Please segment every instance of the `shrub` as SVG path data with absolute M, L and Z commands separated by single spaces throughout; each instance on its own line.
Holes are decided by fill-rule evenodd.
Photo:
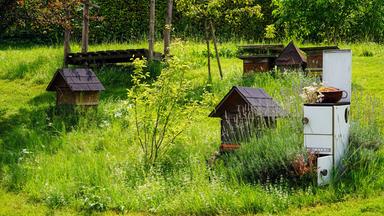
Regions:
M 135 68 L 133 78 L 134 87 L 130 89 L 128 94 L 132 109 L 134 118 L 134 122 L 136 133 L 136 141 L 140 144 L 144 157 L 144 163 L 147 165 L 154 165 L 159 158 L 163 157 L 184 129 L 184 125 L 189 124 L 186 118 L 183 122 L 179 121 L 181 115 L 185 115 L 183 108 L 184 101 L 187 91 L 187 82 L 184 77 L 187 66 L 179 61 L 176 57 L 167 63 L 170 65 L 162 71 L 155 83 L 149 83 L 145 80 L 149 77 L 149 73 L 143 71 L 146 62 L 138 59 L 134 60 Z
M 45 202 L 48 207 L 52 209 L 56 209 L 67 205 L 68 203 L 67 199 L 66 199 L 62 193 L 52 193 L 46 196 Z
M 110 197 L 105 194 L 107 194 L 106 189 L 98 186 L 81 186 L 78 191 L 77 196 L 81 201 L 81 209 L 87 211 L 107 211 L 111 202 L 111 198 Z
M 303 147 L 303 140 L 302 133 L 297 131 L 300 127 L 292 125 L 286 121 L 292 121 L 292 119 L 282 120 L 276 129 L 267 128 L 263 128 L 260 135 L 251 137 L 250 139 L 243 143 L 241 148 L 233 154 L 230 154 L 225 157 L 224 163 L 230 175 L 235 175 L 237 179 L 252 183 L 265 182 L 271 181 L 275 182 L 282 178 L 286 179 L 298 177 L 294 169 L 294 162 L 298 156 L 304 154 Z M 298 124 L 301 124 L 297 121 Z

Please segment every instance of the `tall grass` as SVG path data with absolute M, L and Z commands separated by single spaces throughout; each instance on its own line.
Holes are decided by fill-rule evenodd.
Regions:
M 213 68 L 214 77 L 212 86 L 207 86 L 206 58 L 203 44 L 177 41 L 172 52 L 184 62 L 188 62 L 189 68 L 185 75 L 190 85 L 185 99 L 178 109 L 185 114 L 175 116 L 180 122 L 187 118 L 191 122 L 162 159 L 150 169 L 144 166 L 143 153 L 134 138 L 133 116 L 127 97 L 126 89 L 132 87 L 131 68 L 126 66 L 94 68 L 96 72 L 107 89 L 97 110 L 58 110 L 54 105 L 54 95 L 45 93 L 44 88 L 61 62 L 60 48 L 37 47 L 30 50 L 1 50 L 0 55 L 7 63 L 0 65 L 0 92 L 5 99 L 0 101 L 5 108 L 0 114 L 0 168 L 1 186 L 5 189 L 26 195 L 31 200 L 42 203 L 52 209 L 67 207 L 86 212 L 98 211 L 135 212 L 170 214 L 240 214 L 264 212 L 283 212 L 289 207 L 298 207 L 343 200 L 347 196 L 371 195 L 377 190 L 382 190 L 384 171 L 381 122 L 383 107 L 379 100 L 366 99 L 354 93 L 352 111 L 351 147 L 342 171 L 328 187 L 319 188 L 313 184 L 311 177 L 289 181 L 292 159 L 298 154 L 303 154 L 303 132 L 300 120 L 302 116 L 302 102 L 298 94 L 301 88 L 315 81 L 298 73 L 270 73 L 243 77 L 241 62 L 230 55 L 222 60 L 224 71 L 224 80 L 219 80 L 216 64 Z M 237 152 L 220 159 L 214 167 L 207 166 L 206 160 L 217 150 L 220 143 L 220 120 L 206 117 L 233 85 L 238 85 L 264 88 L 290 115 L 279 120 L 276 128 L 268 130 L 260 137 L 251 139 Z M 123 48 L 132 45 L 104 44 L 91 49 Z M 17 68 L 36 60 L 44 58 L 36 67 L 25 66 L 26 70 Z M 235 51 L 235 44 L 223 44 L 224 48 Z M 23 54 L 25 59 L 18 60 Z M 193 104 L 193 109 L 187 108 Z

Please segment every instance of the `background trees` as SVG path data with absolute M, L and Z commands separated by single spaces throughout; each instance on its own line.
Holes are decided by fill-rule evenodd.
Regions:
M 306 41 L 317 42 L 353 41 L 368 40 L 378 42 L 384 41 L 384 5 L 381 0 L 265 0 L 173 0 L 174 5 L 172 26 L 173 34 L 177 37 L 204 39 L 204 22 L 201 22 L 201 12 L 210 13 L 210 17 L 216 28 L 216 35 L 219 40 L 241 39 L 259 41 L 273 39 L 279 40 L 289 38 L 301 39 Z M 148 37 L 149 15 L 149 1 L 119 0 L 93 0 L 95 4 L 99 5 L 98 14 L 106 19 L 101 22 L 95 23 L 90 33 L 90 42 L 143 40 Z M 53 41 L 57 41 L 62 38 L 62 29 L 50 25 L 38 25 L 33 21 L 37 18 L 33 10 L 34 5 L 26 1 L 20 0 L 18 5 L 15 1 L 0 0 L 0 14 L 2 22 L 0 24 L 0 38 L 12 38 L 19 36 L 26 38 Z M 159 37 L 168 33 L 164 28 L 169 0 L 156 0 L 155 35 Z M 81 22 L 73 24 L 73 37 L 80 40 L 81 34 Z M 211 5 L 199 13 L 195 13 L 200 5 Z M 81 10 L 75 10 L 75 14 L 81 16 Z M 91 15 L 96 12 L 91 10 Z

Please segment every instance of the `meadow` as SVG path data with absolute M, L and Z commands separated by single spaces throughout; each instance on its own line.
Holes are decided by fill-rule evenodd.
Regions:
M 137 85 L 132 65 L 104 66 L 95 68 L 96 73 L 107 90 L 101 94 L 101 102 L 97 109 L 83 110 L 59 109 L 55 108 L 55 94 L 44 91 L 56 70 L 62 66 L 62 46 L 0 45 L 0 202 L 0 214 L 9 215 L 27 214 L 31 215 L 56 214 L 60 215 L 77 214 L 103 214 L 112 215 L 121 213 L 138 214 L 194 214 L 198 215 L 231 214 L 330 214 L 332 209 L 338 209 L 341 214 L 384 214 L 383 194 L 384 188 L 384 151 L 382 134 L 384 130 L 384 84 L 382 70 L 384 63 L 384 47 L 375 43 L 347 44 L 339 46 L 353 50 L 353 80 L 351 146 L 344 162 L 344 169 L 336 175 L 329 186 L 317 187 L 311 175 L 298 178 L 290 177 L 291 163 L 299 153 L 303 155 L 302 100 L 299 96 L 301 88 L 319 80 L 296 72 L 259 74 L 243 77 L 242 70 L 242 61 L 236 58 L 236 46 L 245 42 L 220 44 L 220 49 L 224 78 L 220 80 L 217 65 L 213 58 L 212 83 L 207 83 L 207 64 L 205 44 L 197 42 L 176 40 L 172 46 L 172 53 L 177 60 L 165 67 L 158 80 L 153 74 L 160 74 L 158 65 L 142 69 L 153 75 L 145 80 L 149 87 L 144 85 L 134 93 L 127 92 Z M 234 85 L 263 88 L 290 113 L 290 117 L 279 120 L 277 128 L 265 132 L 261 138 L 251 138 L 237 153 L 220 158 L 213 167 L 207 166 L 207 161 L 220 145 L 220 121 L 207 117 L 220 100 Z M 149 165 L 139 144 L 136 129 L 132 95 L 149 97 L 153 101 L 163 101 L 172 102 L 172 96 L 178 100 L 171 114 L 170 132 L 182 131 L 158 160 Z M 89 51 L 146 47 L 146 43 L 124 44 L 110 44 L 92 45 Z M 150 108 L 149 114 L 139 109 L 141 121 L 150 124 L 153 116 Z M 172 82 L 180 79 L 184 85 L 176 86 Z M 163 44 L 158 43 L 155 48 L 160 51 Z M 143 104 L 151 108 L 157 104 Z M 79 47 L 75 45 L 73 51 L 79 51 Z

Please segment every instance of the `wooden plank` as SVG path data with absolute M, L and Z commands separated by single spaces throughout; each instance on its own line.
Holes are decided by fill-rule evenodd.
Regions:
M 94 64 L 115 63 L 132 62 L 133 55 L 137 58 L 144 58 L 142 57 L 148 58 L 148 50 L 144 49 L 132 49 L 130 50 L 116 50 L 102 51 L 82 53 L 70 53 L 67 58 L 68 64 L 78 65 L 87 64 Z M 156 60 L 162 60 L 162 53 L 155 52 L 154 55 Z

